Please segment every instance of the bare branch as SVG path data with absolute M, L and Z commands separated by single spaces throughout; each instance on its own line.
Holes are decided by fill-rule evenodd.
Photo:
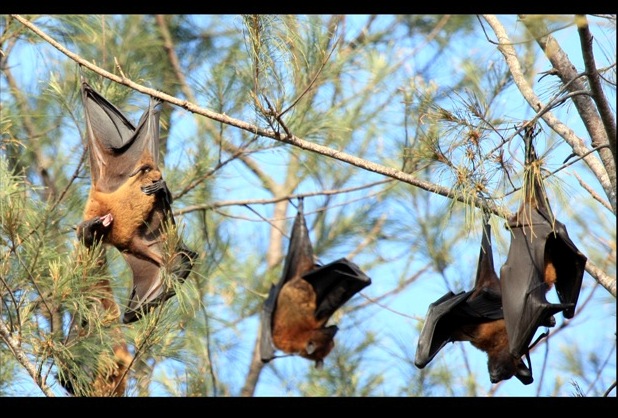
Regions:
M 515 50 L 503 26 L 495 15 L 483 15 L 484 18 L 492 28 L 498 39 L 498 49 L 503 55 L 513 77 L 514 81 L 524 98 L 535 111 L 538 111 L 544 107 L 532 88 L 526 80 L 521 67 Z M 581 156 L 589 152 L 582 139 L 578 137 L 570 128 L 555 117 L 549 110 L 542 115 L 542 119 L 571 146 L 576 154 Z M 615 181 L 612 181 L 605 168 L 599 161 L 592 156 L 587 156 L 584 160 L 599 180 L 611 202 L 614 213 L 616 213 L 616 188 Z M 575 74 L 566 81 L 569 81 L 577 75 Z M 577 88 L 577 90 L 583 90 L 583 88 Z
M 259 136 L 266 137 L 351 164 L 360 168 L 395 179 L 448 198 L 467 204 L 472 204 L 479 208 L 483 208 L 497 215 L 505 218 L 511 216 L 510 212 L 501 210 L 491 203 L 479 198 L 473 198 L 453 191 L 449 188 L 416 178 L 412 175 L 393 168 L 374 163 L 364 159 L 353 156 L 347 153 L 307 141 L 293 135 L 283 135 L 279 133 L 267 130 L 227 115 L 214 112 L 196 105 L 186 100 L 182 100 L 151 88 L 146 87 L 130 80 L 119 77 L 87 61 L 68 50 L 39 29 L 36 25 L 18 15 L 11 15 L 61 52 L 78 63 L 104 77 L 140 92 L 173 104 L 193 113 L 199 114 L 213 120 L 241 129 Z
M 53 392 L 41 378 L 40 374 L 36 370 L 34 365 L 29 360 L 26 355 L 22 350 L 18 341 L 13 338 L 3 321 L 0 321 L 0 335 L 11 351 L 17 360 L 26 370 L 42 391 L 49 397 L 55 397 Z
M 534 25 L 526 15 L 520 15 L 520 19 L 535 38 L 538 44 L 542 49 L 563 83 L 569 91 L 578 91 L 585 90 L 588 88 L 578 76 L 574 66 L 553 36 L 548 31 L 544 24 L 535 19 Z M 592 140 L 592 147 L 604 145 L 609 143 L 606 130 L 592 99 L 587 96 L 573 97 L 573 102 Z M 606 170 L 610 188 L 606 191 L 615 213 L 616 209 L 616 174 L 615 153 L 608 149 L 604 148 L 598 150 Z M 600 177 L 595 173 L 605 188 L 604 177 Z M 565 135 L 562 135 L 569 144 L 573 145 Z M 587 68 L 588 78 L 590 78 L 590 69 Z M 574 151 L 578 154 L 578 150 L 574 147 Z M 614 129 L 614 141 L 615 139 L 615 127 Z
M 589 185 L 585 183 L 577 173 L 574 173 L 580 185 L 583 188 L 596 200 L 600 203 L 611 212 L 613 210 L 612 209 L 609 203 L 595 192 Z
M 189 86 L 183 73 L 180 67 L 180 63 L 174 48 L 174 44 L 166 22 L 164 16 L 160 15 L 156 15 L 156 21 L 164 42 L 164 46 L 174 73 L 180 85 L 181 90 L 187 99 L 193 103 L 197 102 L 196 98 Z M 251 170 L 267 189 L 274 193 L 276 189 L 276 183 L 245 153 L 241 152 L 245 147 L 239 148 L 230 142 L 225 140 L 220 134 L 213 132 L 212 136 L 225 151 L 232 154 L 234 158 L 239 158 L 247 167 L 250 171 Z M 184 190 L 182 194 L 192 187 Z M 198 123 L 203 119 L 199 118 Z M 194 184 L 194 187 L 198 184 Z
M 585 15 L 576 15 L 576 20 L 582 48 L 584 62 L 592 94 L 592 98 L 596 104 L 605 128 L 614 160 L 614 166 L 616 166 L 616 126 L 615 117 L 604 94 L 601 84 L 599 73 L 596 67 L 593 50 L 593 38 L 590 32 L 588 22 Z
M 323 190 L 315 192 L 302 193 L 291 195 L 280 196 L 267 199 L 234 200 L 230 201 L 215 202 L 213 203 L 187 206 L 174 212 L 174 216 L 179 216 L 193 211 L 206 210 L 229 206 L 242 206 L 260 204 L 270 204 L 282 201 L 296 199 L 303 197 L 326 195 L 331 195 L 351 192 L 368 188 L 387 183 L 392 181 L 391 179 L 387 179 L 355 187 L 332 190 Z

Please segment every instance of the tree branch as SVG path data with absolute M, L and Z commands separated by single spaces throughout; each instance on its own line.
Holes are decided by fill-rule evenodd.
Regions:
M 501 210 L 490 202 L 480 198 L 467 196 L 453 191 L 446 187 L 422 180 L 400 170 L 374 163 L 364 159 L 353 156 L 347 153 L 307 141 L 293 135 L 281 135 L 280 133 L 267 130 L 227 115 L 214 112 L 196 105 L 186 100 L 182 100 L 151 88 L 146 87 L 126 78 L 115 75 L 89 62 L 68 50 L 39 29 L 36 25 L 18 15 L 11 15 L 61 52 L 76 62 L 96 73 L 115 82 L 145 94 L 173 104 L 190 112 L 204 116 L 208 118 L 246 131 L 259 136 L 266 137 L 351 164 L 357 167 L 401 181 L 431 192 L 467 204 L 472 204 L 479 208 L 483 208 L 498 216 L 507 218 L 513 215 L 509 211 Z
M 603 92 L 601 83 L 599 73 L 596 67 L 593 50 L 593 38 L 590 32 L 588 22 L 585 15 L 576 15 L 576 22 L 580 38 L 584 62 L 592 94 L 592 98 L 596 104 L 603 123 L 614 159 L 614 166 L 616 166 L 616 126 L 615 117 Z
M 328 195 L 347 193 L 372 187 L 394 181 L 389 179 L 379 181 L 355 187 L 333 190 L 323 190 L 315 192 L 302 193 L 290 195 L 281 196 L 265 199 L 234 200 L 187 206 L 174 212 L 174 216 L 179 216 L 193 211 L 206 210 L 229 206 L 241 206 L 260 204 L 270 204 L 288 200 L 297 199 L 302 197 Z
M 26 370 L 42 391 L 49 397 L 55 397 L 53 392 L 41 378 L 39 372 L 38 374 L 34 366 L 28 359 L 26 355 L 20 347 L 19 342 L 12 337 L 8 329 L 3 321 L 0 321 L 0 335 L 7 345 L 17 360 Z
M 515 50 L 503 26 L 497 18 L 493 15 L 483 15 L 484 18 L 492 28 L 498 39 L 498 49 L 503 55 L 513 77 L 515 83 L 522 95 L 536 113 L 544 107 L 542 103 L 526 80 L 521 67 Z M 571 129 L 554 116 L 552 112 L 547 111 L 542 114 L 541 118 L 546 122 L 548 126 L 562 137 L 572 148 L 575 153 L 581 156 L 589 151 L 582 140 Z M 611 202 L 614 213 L 616 213 L 616 190 L 615 181 L 612 181 L 605 167 L 596 159 L 590 155 L 583 159 L 599 180 Z M 566 81 L 571 81 L 575 74 Z
M 520 19 L 535 39 L 556 71 L 556 74 L 569 91 L 589 90 L 577 73 L 576 69 L 558 43 L 548 32 L 547 27 L 535 18 L 534 24 L 526 15 L 519 15 Z M 592 140 L 592 146 L 596 147 L 610 143 L 603 123 L 597 111 L 593 101 L 590 97 L 581 95 L 573 98 L 573 102 Z M 605 166 L 609 183 L 606 191 L 616 213 L 616 166 L 614 157 L 615 153 L 608 149 L 603 148 L 599 150 L 599 155 Z M 597 175 L 605 188 L 605 181 Z M 587 68 L 589 80 L 591 70 Z M 592 69 L 598 75 L 592 62 Z M 573 151 L 578 152 L 575 146 Z M 567 137 L 561 135 L 568 141 Z
M 155 17 L 162 37 L 164 42 L 164 47 L 167 52 L 169 60 L 175 75 L 180 85 L 181 90 L 189 102 L 197 103 L 196 98 L 189 86 L 180 67 L 178 58 L 174 48 L 174 44 L 167 24 L 163 15 L 156 15 Z M 267 189 L 274 193 L 276 185 L 272 178 L 262 171 L 260 167 L 239 148 L 225 139 L 219 134 L 213 132 L 212 136 L 224 150 L 241 160 L 255 175 Z
M 198 106 L 186 100 L 182 100 L 151 88 L 146 87 L 125 78 L 119 77 L 87 61 L 68 50 L 46 34 L 31 22 L 18 15 L 11 15 L 51 45 L 76 62 L 104 77 L 140 92 L 152 96 L 213 120 L 241 129 L 259 136 L 267 137 L 309 151 L 339 160 L 369 171 L 389 177 L 456 201 L 483 209 L 504 219 L 511 218 L 514 214 L 505 208 L 500 208 L 487 199 L 462 194 L 440 185 L 419 179 L 410 174 L 356 157 L 344 152 L 310 142 L 292 135 L 283 135 L 248 123 Z M 542 104 L 523 76 L 517 56 L 503 27 L 494 15 L 484 15 L 485 20 L 489 23 L 499 40 L 498 48 L 504 56 L 519 89 L 533 109 L 542 109 Z M 571 129 L 555 118 L 551 112 L 545 112 L 542 119 L 568 142 L 580 157 L 589 151 Z M 616 208 L 616 194 L 611 185 L 604 168 L 596 159 L 589 155 L 583 158 L 600 181 L 609 197 L 615 214 Z M 609 277 L 589 261 L 586 267 L 587 271 L 616 297 L 616 280 Z

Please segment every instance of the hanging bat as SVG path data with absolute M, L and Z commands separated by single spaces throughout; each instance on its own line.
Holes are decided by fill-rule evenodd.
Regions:
M 85 112 L 91 171 L 92 184 L 84 213 L 84 220 L 78 227 L 78 237 L 85 240 L 95 240 L 99 235 L 104 243 L 114 246 L 120 251 L 130 267 L 133 275 L 133 288 L 122 322 L 129 323 L 138 320 L 144 311 L 160 304 L 175 294 L 165 286 L 161 269 L 166 268 L 178 281 L 183 282 L 190 272 L 197 254 L 189 249 L 179 240 L 174 249 L 165 249 L 168 227 L 175 225 L 171 210 L 172 196 L 158 167 L 159 149 L 159 101 L 151 98 L 148 108 L 141 117 L 137 127 L 133 126 L 117 108 L 93 89 L 87 82 L 82 81 L 82 96 Z
M 531 371 L 520 358 L 516 358 L 510 355 L 509 346 L 503 314 L 501 296 L 501 284 L 494 267 L 489 220 L 490 215 L 484 211 L 483 217 L 484 223 L 483 232 L 474 288 L 469 291 L 456 294 L 450 291 L 429 306 L 424 324 L 418 342 L 414 365 L 421 369 L 425 367 L 448 342 L 468 341 L 476 348 L 487 353 L 488 359 L 488 369 L 491 383 L 497 383 L 515 376 L 525 385 L 532 383 L 533 379 Z
M 523 199 L 519 209 L 507 223 L 512 235 L 507 259 L 501 270 L 503 311 L 512 355 L 517 358 L 528 354 L 531 342 L 539 326 L 550 327 L 555 325 L 555 314 L 562 311 L 564 318 L 573 318 L 580 291 L 587 258 L 577 248 L 568 235 L 565 225 L 554 218 L 542 181 L 540 170 L 540 162 L 536 156 L 532 142 L 534 134 L 533 128 L 528 128 L 524 135 L 526 168 L 524 174 Z M 560 303 L 549 303 L 545 294 L 554 286 Z
M 298 211 L 294 222 L 281 278 L 276 285 L 272 285 L 261 314 L 261 326 L 259 347 L 262 362 L 266 363 L 275 358 L 274 351 L 278 349 L 289 354 L 295 354 L 315 362 L 315 368 L 322 368 L 324 358 L 328 355 L 334 346 L 334 337 L 339 329 L 336 325 L 324 326 L 332 315 L 355 294 L 372 283 L 370 278 L 363 273 L 358 266 L 344 258 L 322 265 L 315 262 L 312 246 L 303 213 L 303 198 L 299 199 Z

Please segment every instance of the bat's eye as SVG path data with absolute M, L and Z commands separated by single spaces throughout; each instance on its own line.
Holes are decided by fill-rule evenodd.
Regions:
M 316 348 L 316 347 L 313 341 L 311 341 L 307 343 L 306 350 L 309 355 L 313 354 L 315 352 Z
M 136 169 L 128 176 L 131 177 L 132 177 L 140 173 L 147 173 L 153 169 L 154 167 L 150 164 L 143 164 Z

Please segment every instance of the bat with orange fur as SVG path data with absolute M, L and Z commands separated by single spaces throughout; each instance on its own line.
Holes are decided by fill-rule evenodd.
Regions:
M 430 305 L 426 317 L 418 342 L 415 360 L 415 365 L 422 370 L 448 342 L 468 341 L 475 347 L 487 354 L 489 375 L 491 383 L 497 383 L 515 376 L 524 384 L 530 384 L 533 380 L 531 371 L 521 359 L 511 356 L 508 338 L 503 317 L 501 284 L 494 267 L 491 239 L 491 228 L 489 224 L 489 214 L 484 212 L 484 226 L 474 288 L 469 291 L 456 294 L 450 291 Z
M 540 167 L 541 161 L 537 158 L 532 142 L 535 135 L 532 127 L 528 127 L 524 132 L 525 154 L 525 165 L 523 192 L 524 196 L 518 210 L 508 222 L 508 228 L 511 232 L 511 241 L 506 261 L 500 272 L 502 284 L 502 302 L 511 355 L 517 358 L 528 354 L 531 342 L 539 326 L 550 327 L 555 325 L 554 315 L 560 312 L 568 319 L 573 318 L 580 291 L 587 258 L 577 248 L 570 238 L 565 225 L 556 219 L 552 212 L 542 180 Z M 546 295 L 554 286 L 560 303 L 549 303 Z
M 266 363 L 275 358 L 275 349 L 314 361 L 317 368 L 321 367 L 325 358 L 334 347 L 334 337 L 338 330 L 336 325 L 325 326 L 332 315 L 353 296 L 371 283 L 370 278 L 355 264 L 343 258 L 324 265 L 316 263 L 303 212 L 303 202 L 300 198 L 297 214 L 294 222 L 281 278 L 276 285 L 272 285 L 261 314 L 261 326 L 259 348 L 262 362 Z
M 158 166 L 159 154 L 159 102 L 152 98 L 147 109 L 136 127 L 114 106 L 84 81 L 82 85 L 82 96 L 85 112 L 92 183 L 84 214 L 84 221 L 77 227 L 78 237 L 85 240 L 101 238 L 104 243 L 114 246 L 120 251 L 130 267 L 133 275 L 133 286 L 129 302 L 123 318 L 124 323 L 134 322 L 151 308 L 157 306 L 175 294 L 172 288 L 164 283 L 163 268 L 182 283 L 191 271 L 197 254 L 186 247 L 180 238 L 174 248 L 166 248 L 169 227 L 175 225 L 171 209 L 172 198 Z

